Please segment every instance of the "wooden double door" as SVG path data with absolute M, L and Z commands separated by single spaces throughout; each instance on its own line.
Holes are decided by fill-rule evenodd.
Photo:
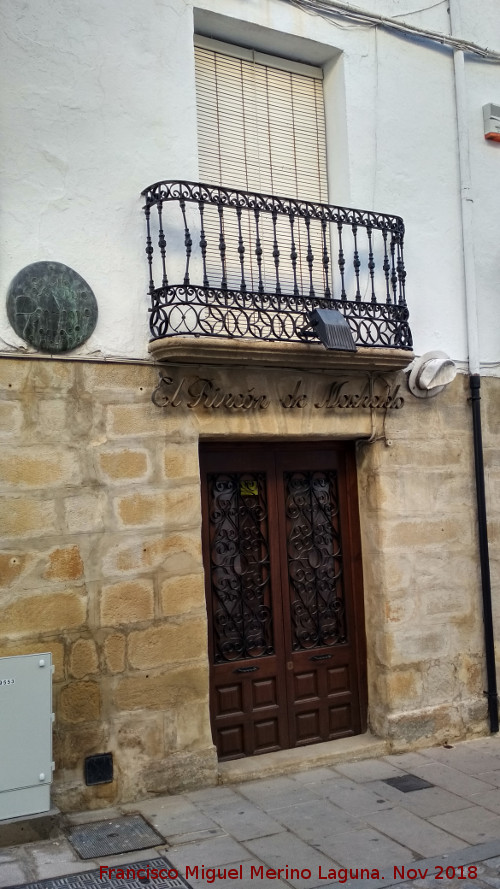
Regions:
M 259 446 L 234 443 L 225 447 L 206 445 L 200 451 L 203 512 L 203 537 L 209 632 L 211 719 L 213 736 L 221 761 L 358 734 L 366 729 L 366 681 L 364 624 L 356 476 L 353 447 L 347 442 L 333 445 L 268 443 Z

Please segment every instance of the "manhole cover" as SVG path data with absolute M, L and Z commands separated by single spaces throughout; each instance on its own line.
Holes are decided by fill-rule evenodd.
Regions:
M 151 828 L 140 815 L 133 815 L 105 821 L 90 823 L 73 827 L 69 833 L 69 840 L 81 858 L 88 859 L 149 848 L 165 843 L 164 838 Z
M 178 872 L 166 858 L 162 857 L 149 860 L 124 864 L 121 871 L 120 865 L 114 865 L 114 875 L 108 877 L 105 873 L 101 875 L 98 869 L 70 875 L 28 883 L 12 889 L 124 889 L 124 885 L 129 889 L 185 889 L 193 889 L 181 875 L 173 876 Z M 171 878 L 162 876 L 171 872 Z
M 428 788 L 434 787 L 435 785 L 417 776 L 410 774 L 409 774 L 387 779 L 383 782 L 405 793 L 406 793 Z

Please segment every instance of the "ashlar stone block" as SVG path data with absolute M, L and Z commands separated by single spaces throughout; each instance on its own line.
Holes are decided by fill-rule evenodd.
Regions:
M 152 580 L 143 579 L 135 581 L 127 581 L 103 586 L 101 593 L 100 612 L 101 626 L 113 626 L 151 620 L 154 615 L 154 589 Z
M 183 527 L 189 527 L 199 523 L 200 503 L 199 490 L 190 486 L 183 486 L 166 491 L 154 491 L 130 494 L 117 499 L 115 503 L 117 514 L 122 525 L 132 527 L 154 526 Z
M 2 630 L 4 634 L 30 635 L 30 636 L 64 630 L 70 630 L 81 626 L 86 622 L 87 597 L 79 590 L 60 592 L 49 592 L 24 596 L 4 608 L 2 616 Z
M 112 673 L 118 673 L 123 672 L 125 665 L 125 656 L 126 640 L 124 635 L 119 633 L 115 633 L 108 636 L 104 642 L 104 650 L 105 662 L 108 670 Z
M 95 721 L 99 719 L 101 711 L 101 697 L 98 682 L 84 681 L 73 682 L 61 689 L 59 696 L 59 705 L 57 709 L 57 715 L 62 721 L 72 723 L 82 723 Z
M 172 577 L 165 580 L 162 585 L 160 591 L 160 599 L 162 612 L 165 616 L 185 614 L 205 606 L 204 579 L 203 574 L 188 574 L 184 575 Z
M 22 409 L 20 404 L 16 402 L 0 402 L 0 438 L 5 439 L 13 438 L 18 435 L 22 427 L 23 417 Z
M 198 450 L 195 442 L 185 444 L 181 444 L 169 443 L 165 448 L 163 456 L 163 463 L 164 475 L 167 480 L 185 478 L 194 478 L 198 479 L 199 474 Z
M 41 537 L 53 533 L 57 530 L 57 521 L 55 503 L 49 499 L 40 500 L 26 497 L 3 497 L 0 502 L 0 526 L 3 530 L 4 537 Z
M 129 449 L 125 448 L 120 450 L 101 452 L 99 455 L 100 470 L 104 478 L 112 484 L 141 480 L 147 478 L 148 472 L 148 455 L 145 450 Z
M 201 656 L 205 657 L 206 637 L 206 622 L 202 620 L 190 620 L 179 624 L 167 623 L 131 633 L 128 640 L 128 658 L 131 665 L 136 668 L 143 669 L 162 666 L 169 663 L 197 659 Z
M 84 566 L 79 549 L 77 545 L 72 546 L 56 548 L 49 553 L 48 564 L 42 576 L 46 579 L 61 581 L 70 580 L 78 580 L 83 576 L 84 570 Z
M 173 669 L 159 674 L 142 674 L 120 678 L 118 680 L 115 692 L 115 702 L 118 709 L 123 710 L 135 710 L 139 709 L 162 710 L 195 701 L 200 703 L 205 702 L 208 708 L 208 667 L 199 663 Z
M 95 642 L 91 639 L 79 639 L 73 645 L 71 649 L 70 660 L 70 671 L 73 677 L 80 679 L 88 675 L 98 672 L 99 668 L 99 660 Z

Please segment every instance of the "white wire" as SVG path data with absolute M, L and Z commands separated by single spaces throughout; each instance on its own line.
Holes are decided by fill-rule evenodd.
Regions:
M 398 22 L 394 19 L 366 11 L 347 5 L 336 0 L 284 0 L 292 5 L 325 18 L 342 18 L 373 27 L 380 26 L 395 31 L 425 39 L 461 50 L 465 53 L 471 53 L 479 56 L 486 61 L 500 62 L 500 52 L 479 45 L 472 42 L 409 24 Z

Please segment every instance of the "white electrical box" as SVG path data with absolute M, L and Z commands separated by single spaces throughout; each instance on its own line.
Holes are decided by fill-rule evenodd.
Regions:
M 50 811 L 50 788 L 53 768 L 52 757 L 52 659 L 50 653 L 27 655 L 0 658 L 0 820 Z
M 484 128 L 485 138 L 495 141 L 500 141 L 500 106 L 489 103 L 483 107 Z

